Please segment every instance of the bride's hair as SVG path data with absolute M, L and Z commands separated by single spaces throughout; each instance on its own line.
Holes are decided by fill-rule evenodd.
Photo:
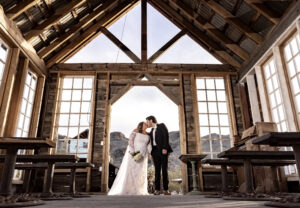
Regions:
M 137 127 L 138 132 L 141 133 L 143 132 L 143 126 L 144 122 L 143 121 L 139 123 Z

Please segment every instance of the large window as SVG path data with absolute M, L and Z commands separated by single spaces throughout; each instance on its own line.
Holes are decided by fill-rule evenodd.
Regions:
M 292 90 L 298 115 L 298 119 L 300 120 L 300 44 L 299 35 L 297 32 L 291 39 L 287 41 L 285 46 L 284 47 L 284 57 L 285 63 L 287 67 L 288 74 L 290 81 L 290 83 Z
M 274 63 L 274 59 L 272 58 L 266 62 L 263 66 L 264 75 L 267 89 L 267 92 L 269 100 L 272 117 L 273 122 L 277 123 L 277 128 L 279 132 L 282 132 L 287 131 L 288 128 L 285 114 L 283 104 L 282 96 L 279 83 L 278 74 Z
M 60 154 L 72 154 L 76 155 L 81 158 L 88 158 L 89 141 L 89 137 L 91 128 L 91 109 L 93 90 L 93 77 L 62 77 L 62 83 L 60 91 L 60 97 L 58 101 L 59 107 L 57 118 L 56 127 L 57 145 L 56 152 Z
M 26 75 L 26 80 L 23 92 L 23 93 L 20 112 L 18 117 L 18 121 L 17 125 L 16 134 L 17 137 L 28 137 L 30 126 L 30 124 L 34 102 L 35 95 L 37 83 L 37 76 L 29 70 Z
M 284 109 L 282 95 L 279 82 L 278 75 L 273 58 L 270 58 L 263 66 L 263 68 L 267 90 L 270 106 L 272 117 L 273 123 L 274 121 L 277 125 L 277 130 L 280 132 L 288 131 L 288 128 Z M 287 174 L 291 174 L 295 173 L 295 166 L 291 165 L 285 167 L 285 173 Z M 283 147 L 282 150 L 291 150 L 291 148 L 289 147 Z
M 3 76 L 5 68 L 6 60 L 7 60 L 8 48 L 2 41 L 0 38 L 0 87 L 1 85 Z
M 37 83 L 37 77 L 34 73 L 29 70 L 28 71 L 26 75 L 26 79 L 23 92 L 21 106 L 19 113 L 18 118 L 17 126 L 15 135 L 18 137 L 28 137 L 30 126 L 32 114 L 32 110 L 34 105 L 34 101 Z M 14 179 L 21 179 L 22 175 L 22 171 L 17 169 L 14 173 Z M 18 154 L 25 154 L 26 150 L 20 150 L 19 149 Z
M 199 119 L 199 124 L 201 141 L 202 153 L 207 154 L 209 158 L 217 158 L 217 154 L 231 147 L 231 143 L 230 139 L 231 137 L 229 121 L 228 110 L 225 87 L 224 78 L 196 78 L 197 92 L 198 107 Z

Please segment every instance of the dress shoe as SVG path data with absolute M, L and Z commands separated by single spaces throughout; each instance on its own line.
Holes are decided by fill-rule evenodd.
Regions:
M 163 193 L 165 195 L 171 195 L 171 194 L 168 190 L 164 190 Z
M 160 195 L 160 191 L 159 190 L 155 190 L 154 193 L 154 195 Z

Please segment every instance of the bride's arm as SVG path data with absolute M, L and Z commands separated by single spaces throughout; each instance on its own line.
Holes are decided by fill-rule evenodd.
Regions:
M 152 147 L 150 139 L 149 142 L 147 146 L 148 153 L 151 155 Z
M 129 152 L 132 154 L 134 154 L 134 141 L 136 134 L 136 133 L 137 132 L 133 131 L 130 136 L 129 139 L 128 144 L 129 148 Z

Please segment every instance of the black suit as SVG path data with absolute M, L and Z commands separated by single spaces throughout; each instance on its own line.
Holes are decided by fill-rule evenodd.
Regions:
M 152 151 L 151 154 L 152 155 L 155 168 L 155 188 L 156 190 L 160 190 L 160 173 L 162 169 L 163 181 L 163 186 L 164 190 L 168 190 L 168 154 L 172 152 L 172 150 L 169 144 L 169 135 L 167 127 L 162 123 L 163 124 L 157 124 L 157 127 L 155 133 L 155 138 L 153 138 L 153 133 L 154 129 L 153 127 L 150 133 L 150 138 L 152 147 Z M 163 149 L 167 150 L 167 154 L 162 154 Z M 153 141 L 155 139 L 156 144 L 154 147 Z

